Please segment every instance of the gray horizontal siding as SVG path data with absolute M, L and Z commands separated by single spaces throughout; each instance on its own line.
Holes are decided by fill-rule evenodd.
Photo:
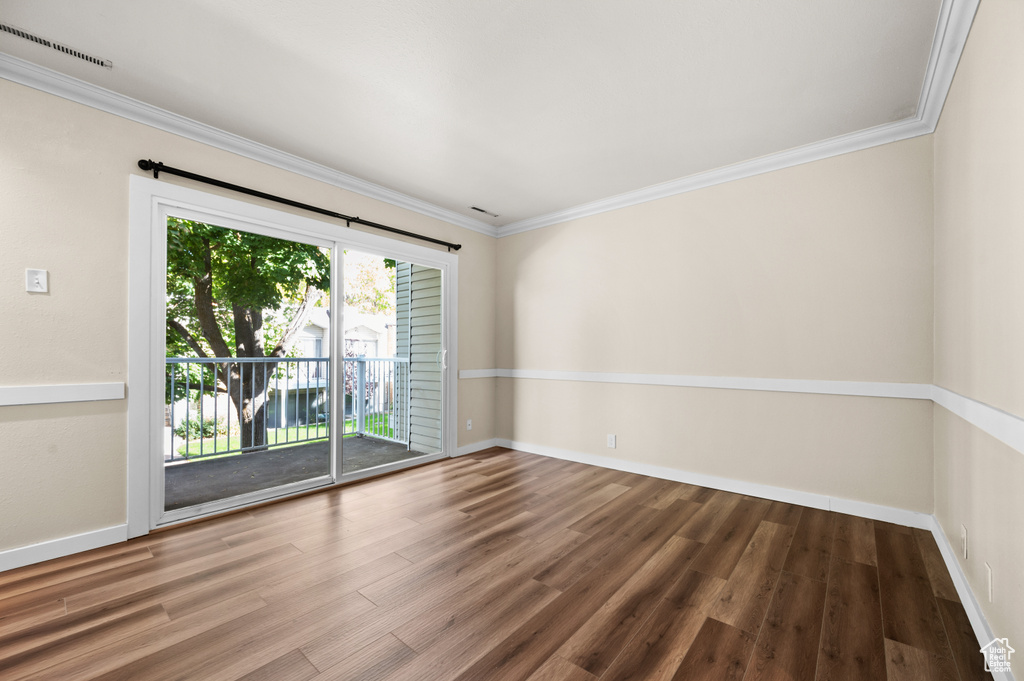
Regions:
M 410 413 L 409 417 L 410 447 L 416 451 L 431 452 L 439 451 L 441 447 L 442 419 L 442 376 L 439 364 L 442 336 L 441 329 L 442 317 L 441 272 L 436 269 L 412 264 L 408 269 L 408 304 L 405 310 L 408 333 L 404 356 L 409 358 L 410 392 Z

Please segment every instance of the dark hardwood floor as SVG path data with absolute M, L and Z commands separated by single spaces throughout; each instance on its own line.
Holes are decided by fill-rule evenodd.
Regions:
M 505 450 L 494 450 L 239 513 L 0 575 L 0 679 L 23 679 L 347 681 L 359 680 L 706 681 L 972 680 L 986 678 L 978 646 L 931 534 L 870 520 Z

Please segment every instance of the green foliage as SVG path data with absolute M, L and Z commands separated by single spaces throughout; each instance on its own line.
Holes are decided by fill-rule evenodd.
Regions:
M 179 424 L 174 430 L 174 434 L 181 438 L 197 439 L 201 437 L 204 438 L 209 438 L 213 437 L 217 434 L 226 432 L 222 419 L 216 420 L 212 418 L 208 418 L 201 422 L 197 419 L 189 419 Z
M 316 246 L 170 217 L 167 226 L 167 319 L 177 319 L 212 357 L 215 353 L 202 336 L 195 300 L 196 287 L 209 273 L 216 321 L 228 347 L 236 347 L 233 308 L 245 308 L 263 313 L 261 332 L 272 344 L 277 342 L 303 298 L 308 285 L 323 293 L 329 292 L 330 266 L 329 252 Z M 176 330 L 168 326 L 166 339 L 168 356 L 196 356 L 195 352 Z
M 350 253 L 346 251 L 345 276 L 345 303 L 362 312 L 370 314 L 390 314 L 396 309 L 396 278 L 397 274 L 396 261 L 360 253 Z
M 168 276 L 177 275 L 187 280 L 194 280 L 205 275 L 205 261 L 209 256 L 212 268 L 215 301 L 227 301 L 236 306 L 257 309 L 278 309 L 290 292 L 299 291 L 308 283 L 325 292 L 329 290 L 329 256 L 316 246 L 170 217 L 168 221 Z

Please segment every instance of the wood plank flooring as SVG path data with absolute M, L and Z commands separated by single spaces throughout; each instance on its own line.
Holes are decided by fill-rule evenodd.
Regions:
M 0 574 L 0 679 L 349 681 L 668 681 L 697 680 L 878 681 L 987 678 L 970 626 L 931 534 L 885 523 L 505 450 L 496 449 L 151 535 L 129 542 Z

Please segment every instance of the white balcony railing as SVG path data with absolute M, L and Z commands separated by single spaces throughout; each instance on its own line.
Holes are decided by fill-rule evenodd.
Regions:
M 167 358 L 165 393 L 169 434 L 166 443 L 165 461 L 173 462 L 265 450 L 329 439 L 330 435 L 330 360 L 326 358 L 269 358 Z M 344 358 L 344 408 L 339 417 L 344 424 L 343 436 L 366 436 L 408 444 L 409 420 L 409 364 L 406 358 Z

